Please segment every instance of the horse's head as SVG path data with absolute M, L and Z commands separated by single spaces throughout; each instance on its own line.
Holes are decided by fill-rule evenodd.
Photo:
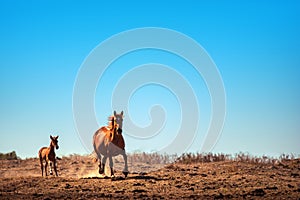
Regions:
M 114 113 L 114 115 L 116 122 L 119 126 L 120 129 L 122 129 L 123 123 L 123 119 L 124 117 L 123 113 L 124 114 L 122 110 L 122 112 L 118 114 L 118 112 L 117 114 L 115 110 Z
M 122 134 L 122 129 L 120 128 L 118 128 L 117 131 L 118 134 Z
M 51 145 L 57 149 L 59 149 L 58 142 L 58 137 L 60 136 L 51 136 L 50 134 L 51 144 Z

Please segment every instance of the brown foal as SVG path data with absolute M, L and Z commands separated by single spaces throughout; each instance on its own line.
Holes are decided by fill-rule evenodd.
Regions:
M 58 143 L 58 136 L 54 136 L 54 137 L 50 135 L 51 142 L 49 147 L 42 147 L 39 151 L 38 155 L 39 155 L 40 162 L 42 173 L 42 177 L 43 175 L 43 170 L 44 172 L 43 164 L 43 160 L 45 160 L 46 161 L 45 166 L 45 174 L 47 177 L 47 168 L 49 162 L 50 168 L 50 175 L 52 175 L 52 164 L 53 162 L 54 170 L 57 177 L 58 175 L 56 167 L 56 157 L 54 149 L 56 148 L 57 149 L 59 148 Z

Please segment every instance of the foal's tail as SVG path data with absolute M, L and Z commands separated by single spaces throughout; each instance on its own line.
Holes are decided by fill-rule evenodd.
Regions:
M 39 156 L 41 167 L 42 165 L 43 160 L 43 156 L 42 153 L 43 155 L 43 150 L 47 148 L 46 147 L 42 147 L 39 151 L 38 154 L 38 158 Z
M 40 165 L 42 173 L 42 177 L 43 175 L 43 159 L 42 152 L 45 147 L 43 147 L 39 150 L 38 155 L 40 161 Z M 47 171 L 46 174 L 47 176 Z
M 38 156 L 40 160 L 41 165 L 42 163 L 42 149 L 44 148 L 41 148 L 38 153 Z

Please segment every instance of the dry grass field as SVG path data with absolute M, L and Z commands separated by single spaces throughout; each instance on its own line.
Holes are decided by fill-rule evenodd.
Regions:
M 112 179 L 105 177 L 100 177 L 97 173 L 97 164 L 93 162 L 91 156 L 87 156 L 73 155 L 61 158 L 58 162 L 59 177 L 51 176 L 45 177 L 41 177 L 39 162 L 37 158 L 10 160 L 0 160 L 0 199 L 88 199 L 109 198 L 132 199 L 231 199 L 281 199 L 285 198 L 294 199 L 300 199 L 300 159 L 292 158 L 270 159 L 266 157 L 257 158 L 242 154 L 232 157 L 225 155 L 216 155 L 186 154 L 182 156 L 174 162 L 169 157 L 165 156 L 142 154 L 129 156 L 129 166 L 130 174 L 125 180 L 121 172 L 123 164 L 121 157 L 116 157 L 115 162 L 116 177 Z

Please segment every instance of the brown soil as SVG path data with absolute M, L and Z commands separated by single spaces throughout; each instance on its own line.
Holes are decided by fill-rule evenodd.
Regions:
M 98 176 L 97 171 L 97 164 L 92 162 L 91 158 L 87 156 L 70 156 L 58 161 L 59 177 L 52 176 L 42 177 L 39 165 L 38 159 L 34 158 L 23 160 L 0 160 L 0 199 L 95 199 L 99 198 L 144 199 L 180 199 L 184 198 L 195 199 L 228 199 L 234 198 L 239 199 L 243 198 L 250 199 L 281 199 L 283 198 L 300 199 L 300 160 L 296 159 L 288 161 L 284 161 L 274 165 L 268 164 L 262 164 L 244 163 L 232 161 L 193 164 L 189 165 L 181 164 L 172 164 L 159 169 L 159 166 L 142 164 L 129 165 L 131 173 L 126 179 L 122 176 L 121 169 L 122 162 L 117 160 L 116 163 L 116 178 L 112 179 Z

